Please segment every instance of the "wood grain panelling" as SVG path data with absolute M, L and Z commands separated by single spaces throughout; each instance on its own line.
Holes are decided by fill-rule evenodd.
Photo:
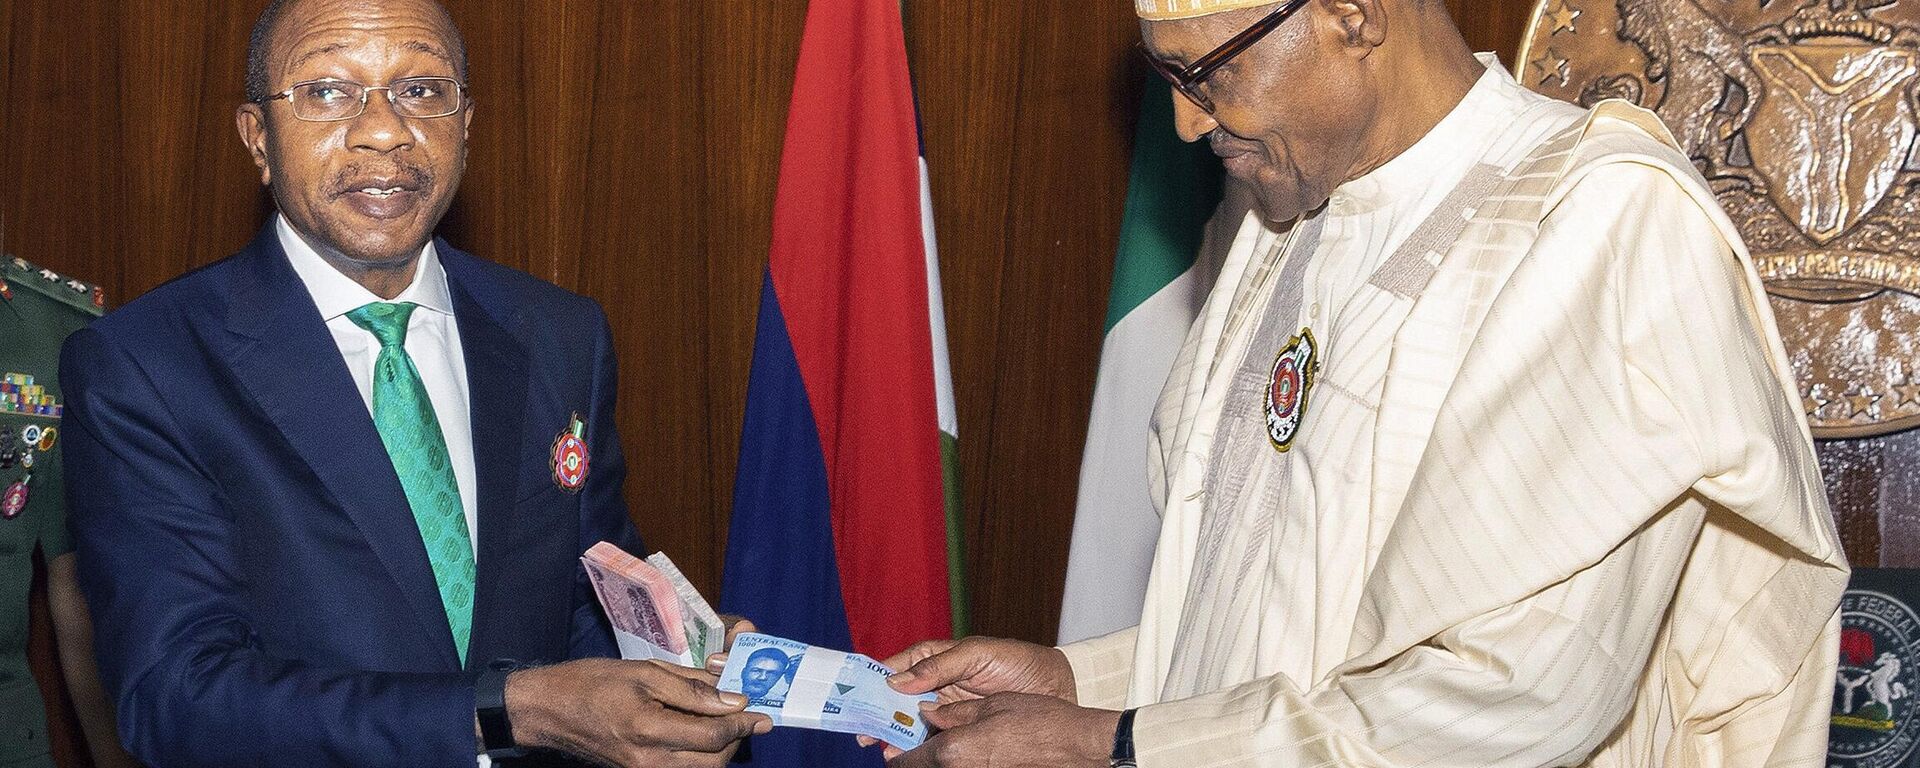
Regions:
M 656 345 L 702 344 L 712 356 L 705 385 L 708 436 L 705 452 L 686 456 L 708 475 L 709 495 L 696 504 L 709 515 L 707 524 L 684 531 L 687 551 L 706 553 L 708 574 L 717 586 L 745 403 L 751 350 L 771 228 L 771 215 L 792 80 L 805 16 L 782 3 L 742 2 L 727 16 L 710 15 L 701 31 L 709 40 L 699 63 L 703 122 L 686 139 L 685 163 L 703 163 L 704 262 L 711 276 L 702 317 L 705 327 L 688 341 L 660 337 Z M 674 171 L 673 177 L 691 175 L 692 169 Z M 648 185 L 655 195 L 663 193 L 658 185 Z M 677 258 L 670 250 L 659 258 Z
M 607 308 L 621 361 L 620 425 L 629 462 L 628 499 L 649 546 L 671 552 L 705 591 L 717 588 L 780 150 L 805 7 L 801 0 L 721 0 L 645 3 L 581 0 L 445 0 L 468 38 L 476 108 L 466 182 L 442 232 L 457 245 L 596 298 Z M 905 0 L 905 18 L 932 180 L 960 423 L 975 631 L 1047 642 L 1054 636 L 1080 454 L 1144 68 L 1130 57 L 1137 30 L 1126 1 Z M 265 0 L 1 1 L 0 205 L 7 251 L 104 285 L 117 304 L 245 244 L 271 208 L 233 131 L 249 27 Z M 1526 0 L 1448 0 L 1474 45 L 1511 56 L 1530 5 Z M 68 712 L 55 713 L 64 765 L 84 763 Z M 44 627 L 36 672 L 48 673 Z
M 924 3 L 909 7 L 939 231 L 952 337 L 964 473 L 976 631 L 1050 640 L 1057 611 L 1080 452 L 1102 328 L 1104 302 L 1124 191 L 1140 78 L 1128 51 L 1138 31 L 1126 5 L 1102 5 L 1099 13 L 1063 12 L 1057 3 Z M 971 30 L 985 45 L 948 45 L 941 38 L 967 28 L 982 5 L 1005 18 Z
M 585 71 L 599 78 L 590 115 L 578 115 L 595 138 L 589 153 L 582 154 L 594 170 L 581 178 L 598 217 L 575 248 L 580 254 L 566 274 L 582 292 L 625 306 L 609 315 L 616 336 L 622 339 L 622 426 L 632 471 L 628 488 L 647 491 L 634 497 L 634 510 L 650 545 L 689 560 L 711 584 L 719 562 L 709 532 L 720 520 L 711 501 L 724 499 L 713 480 L 710 456 L 716 452 L 708 416 L 710 367 L 735 350 L 715 350 L 703 341 L 710 282 L 726 277 L 710 268 L 706 257 L 709 207 L 700 104 L 702 55 L 708 44 L 722 42 L 702 35 L 705 20 L 697 12 L 662 18 L 642 3 L 609 5 L 604 12 L 596 58 Z
M 1510 67 L 1535 4 L 1534 0 L 1447 0 L 1447 4 L 1469 44 L 1477 51 L 1494 51 Z

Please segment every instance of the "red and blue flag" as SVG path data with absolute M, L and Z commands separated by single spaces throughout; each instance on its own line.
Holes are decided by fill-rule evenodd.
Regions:
M 812 0 L 804 30 L 784 145 L 768 266 L 763 283 L 724 573 L 722 610 L 750 617 L 768 634 L 884 658 L 921 639 L 955 636 L 965 630 L 954 453 L 956 431 L 929 197 L 899 0 Z M 860 750 L 851 736 L 783 729 L 753 741 L 753 764 L 771 766 L 879 765 L 878 750 Z

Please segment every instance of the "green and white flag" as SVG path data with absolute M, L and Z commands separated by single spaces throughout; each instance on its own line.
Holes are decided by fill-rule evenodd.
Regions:
M 1247 208 L 1238 199 L 1222 203 L 1222 168 L 1205 142 L 1182 143 L 1175 131 L 1171 89 L 1152 77 L 1143 99 L 1107 317 L 1105 336 L 1081 470 L 1077 508 L 1058 637 L 1063 644 L 1133 626 L 1138 620 L 1159 525 L 1148 489 L 1148 426 L 1153 407 L 1190 325 L 1197 316 Z

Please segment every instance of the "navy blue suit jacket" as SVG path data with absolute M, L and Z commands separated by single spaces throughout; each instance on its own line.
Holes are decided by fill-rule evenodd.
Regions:
M 172 281 L 96 322 L 66 342 L 61 369 L 69 402 L 62 439 L 82 583 L 95 617 L 100 670 L 117 699 L 122 740 L 136 756 L 156 766 L 393 765 L 473 768 L 475 755 L 473 669 L 494 658 L 548 661 L 619 654 L 577 558 L 596 540 L 640 547 L 621 495 L 625 469 L 615 424 L 616 371 L 609 327 L 596 302 L 437 243 L 449 282 L 468 372 L 478 489 L 477 593 L 467 670 L 459 660 L 420 535 L 391 462 L 335 344 L 269 226 L 241 253 Z M 579 494 L 564 493 L 552 478 L 551 446 L 576 411 L 586 425 L 590 472 Z

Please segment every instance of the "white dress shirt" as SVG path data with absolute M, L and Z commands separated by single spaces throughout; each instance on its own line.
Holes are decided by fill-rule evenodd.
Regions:
M 477 557 L 477 490 L 467 369 L 446 274 L 431 240 L 423 249 L 412 283 L 392 301 L 419 305 L 410 317 L 404 347 L 420 374 L 446 443 L 459 492 L 469 537 Z M 381 346 L 373 334 L 354 324 L 346 314 L 369 303 L 385 301 L 326 262 L 282 216 L 276 215 L 276 232 L 292 266 L 314 300 L 342 356 L 366 407 L 372 412 L 373 369 Z

